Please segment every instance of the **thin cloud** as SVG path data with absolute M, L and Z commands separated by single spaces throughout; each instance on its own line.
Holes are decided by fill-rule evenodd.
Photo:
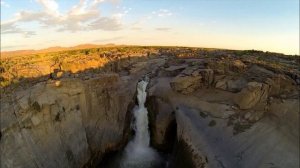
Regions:
M 114 31 L 122 29 L 122 25 L 119 20 L 113 17 L 112 18 L 106 17 L 101 17 L 89 24 L 89 29 L 94 30 L 98 30 L 98 29 L 110 31 Z
M 10 21 L 5 22 L 1 24 L 1 34 L 22 34 L 25 38 L 29 37 L 36 34 L 35 33 L 34 31 L 27 31 L 20 28 L 16 25 L 14 20 L 10 20 Z
M 160 31 L 170 31 L 171 29 L 172 28 L 164 27 L 158 27 L 160 28 L 156 28 L 155 30 Z
M 151 20 L 157 17 L 163 17 L 161 18 L 171 16 L 174 14 L 169 10 L 165 9 L 159 9 L 159 10 L 151 12 L 151 14 L 149 14 L 140 18 L 138 21 L 134 22 L 131 26 L 131 30 L 142 30 L 147 21 Z M 157 28 L 154 30 L 163 31 L 167 31 L 171 29 L 169 28 Z
M 10 6 L 8 3 L 2 0 L 0 2 L 1 7 L 4 7 L 9 8 Z
M 142 27 L 144 21 L 145 20 L 141 19 L 135 22 L 131 25 L 131 30 L 142 30 L 143 25 Z
M 91 1 L 85 0 L 80 0 L 79 3 L 70 8 L 66 13 L 62 13 L 59 11 L 59 7 L 58 3 L 54 0 L 36 0 L 38 4 L 42 6 L 42 11 L 28 11 L 26 10 L 16 13 L 14 18 L 7 21 L 1 22 L 1 34 L 16 33 L 22 33 L 28 36 L 36 34 L 34 32 L 28 31 L 23 30 L 17 26 L 23 22 L 29 22 L 36 21 L 44 27 L 56 27 L 57 31 L 68 31 L 72 32 L 90 30 L 95 30 L 114 31 L 122 29 L 122 23 L 121 21 L 124 15 L 128 14 L 128 10 L 122 12 L 116 13 L 110 16 L 101 16 L 100 12 L 99 7 L 101 3 L 107 2 L 118 3 L 114 0 L 95 0 Z
M 152 14 L 157 16 L 160 17 L 166 17 L 174 15 L 173 14 L 170 10 L 166 9 L 160 9 L 157 11 L 153 11 Z
M 152 19 L 152 16 L 150 15 L 145 15 L 147 16 L 143 16 L 138 20 L 131 24 L 131 30 L 142 30 L 144 26 L 147 22 L 148 21 Z

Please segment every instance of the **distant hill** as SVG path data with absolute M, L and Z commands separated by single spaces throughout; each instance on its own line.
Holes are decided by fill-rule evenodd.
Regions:
M 76 46 L 70 47 L 66 47 L 56 46 L 43 49 L 37 50 L 23 50 L 9 51 L 5 51 L 1 52 L 1 58 L 5 58 L 10 57 L 23 55 L 38 54 L 42 53 L 55 52 L 71 50 L 84 49 L 92 48 L 107 47 L 113 47 L 117 45 L 113 44 L 106 44 L 102 45 L 92 44 L 81 44 Z

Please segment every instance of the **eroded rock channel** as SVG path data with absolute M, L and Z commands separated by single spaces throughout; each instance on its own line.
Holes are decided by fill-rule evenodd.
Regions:
M 250 56 L 227 56 L 233 53 L 229 51 L 222 53 L 206 53 L 209 57 L 202 54 L 185 54 L 193 51 L 176 54 L 169 54 L 177 52 L 168 50 L 151 57 L 145 57 L 134 62 L 124 68 L 122 63 L 104 73 L 94 73 L 88 77 L 58 77 L 50 80 L 38 82 L 25 89 L 18 89 L 10 94 L 1 97 L 1 167 L 5 168 L 16 167 L 41 167 L 45 168 L 58 167 L 122 167 L 122 156 L 127 150 L 129 159 L 123 167 L 146 167 L 140 165 L 145 164 L 150 167 L 187 168 L 227 168 L 284 167 L 295 168 L 299 167 L 299 71 L 270 67 Z M 286 60 L 287 64 L 295 65 L 292 58 L 274 55 L 274 59 Z M 150 78 L 146 85 L 139 86 L 139 80 L 146 76 Z M 131 165 L 131 161 L 135 162 L 139 155 L 143 157 L 142 163 Z M 146 95 L 145 99 L 136 97 L 143 94 L 136 90 L 138 85 Z M 138 120 L 137 111 L 142 111 L 143 117 Z M 152 154 L 143 156 L 143 151 L 147 151 Z M 159 161 L 155 162 L 150 161 L 152 156 Z

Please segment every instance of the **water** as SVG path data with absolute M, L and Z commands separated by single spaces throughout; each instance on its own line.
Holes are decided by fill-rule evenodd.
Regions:
M 105 167 L 110 168 L 154 168 L 163 167 L 163 160 L 160 156 L 154 149 L 149 146 L 150 140 L 148 125 L 148 113 L 147 109 L 144 104 L 145 104 L 147 94 L 146 89 L 148 82 L 146 81 L 140 81 L 137 86 L 137 93 L 138 105 L 133 110 L 134 117 L 135 119 L 133 124 L 133 128 L 135 131 L 135 135 L 133 139 L 128 143 L 123 152 L 118 154 L 108 165 L 105 165 Z

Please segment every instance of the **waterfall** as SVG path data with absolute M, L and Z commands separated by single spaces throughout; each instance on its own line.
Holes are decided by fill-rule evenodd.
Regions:
M 150 140 L 148 125 L 148 113 L 147 109 L 144 104 L 147 96 L 146 89 L 148 82 L 143 80 L 138 83 L 137 88 L 137 93 L 138 105 L 133 110 L 134 117 L 135 119 L 133 124 L 133 128 L 135 131 L 135 135 L 133 139 L 129 142 L 125 148 L 120 167 L 124 168 L 147 168 L 158 167 L 161 161 L 159 155 L 154 149 L 149 146 Z

